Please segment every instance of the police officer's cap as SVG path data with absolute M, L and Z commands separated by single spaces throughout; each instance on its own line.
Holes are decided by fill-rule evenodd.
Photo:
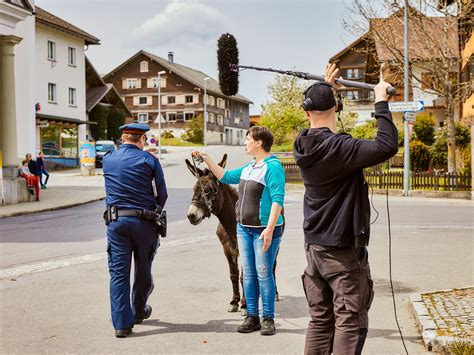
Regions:
M 139 123 L 130 123 L 119 127 L 119 130 L 124 134 L 144 134 L 150 130 L 150 128 L 148 125 Z

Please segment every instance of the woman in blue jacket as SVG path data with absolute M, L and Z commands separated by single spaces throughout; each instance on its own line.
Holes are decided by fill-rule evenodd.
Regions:
M 231 184 L 239 184 L 239 198 L 236 205 L 237 229 L 238 244 L 243 268 L 243 284 L 247 306 L 247 316 L 243 324 L 238 328 L 238 332 L 247 333 L 259 330 L 262 335 L 275 335 L 274 315 L 275 297 L 275 279 L 273 273 L 273 269 L 283 230 L 283 219 L 281 212 L 284 204 L 285 186 L 285 173 L 281 163 L 276 157 L 270 154 L 271 147 L 273 143 L 273 136 L 267 128 L 254 125 L 247 133 L 245 144 L 245 151 L 254 158 L 249 164 L 234 170 L 226 171 L 212 160 L 205 151 L 193 151 L 195 157 L 201 156 L 206 164 L 212 172 L 222 183 Z M 258 304 L 260 295 L 262 299 L 262 313 L 263 319 L 260 324 Z

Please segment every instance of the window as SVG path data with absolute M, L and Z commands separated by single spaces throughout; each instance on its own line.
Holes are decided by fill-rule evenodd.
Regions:
M 57 98 L 56 95 L 56 84 L 50 83 L 48 83 L 48 101 L 54 103 L 56 103 Z
M 158 88 L 158 78 L 153 78 L 152 81 L 152 87 L 154 88 Z
M 215 106 L 215 98 L 213 96 L 209 96 L 208 101 L 208 105 L 211 106 Z
M 47 52 L 48 60 L 56 61 L 56 43 L 50 40 L 48 40 L 47 43 Z
M 349 100 L 358 100 L 359 98 L 359 92 L 357 91 L 346 91 L 346 98 Z
M 140 62 L 140 72 L 148 72 L 148 63 L 147 61 L 144 61 Z
M 224 125 L 224 120 L 223 115 L 217 115 L 217 124 L 220 125 Z
M 146 105 L 148 104 L 146 95 L 145 97 L 139 97 L 139 105 Z
M 359 78 L 359 70 L 360 69 L 357 68 L 353 69 L 354 73 L 354 78 L 357 79 Z
M 136 79 L 127 79 L 127 88 L 130 89 L 135 89 L 136 87 Z
M 209 113 L 208 111 L 208 121 L 211 123 L 215 123 L 215 117 L 214 113 Z
M 174 96 L 167 96 L 167 103 L 170 104 L 175 104 L 176 102 L 176 97 Z
M 138 116 L 138 122 L 141 123 L 148 123 L 148 113 L 139 113 Z
M 190 121 L 193 117 L 194 119 L 194 112 L 185 112 L 184 115 L 184 121 Z
M 76 66 L 76 49 L 72 47 L 68 47 L 68 65 L 71 66 Z
M 74 88 L 69 88 L 69 106 L 76 106 L 76 89 Z
M 176 112 L 167 112 L 166 114 L 166 118 L 167 122 L 176 122 L 177 118 L 177 116 Z
M 346 74 L 346 76 L 349 80 L 349 78 L 353 78 L 353 69 L 347 69 Z
M 193 95 L 186 95 L 185 98 L 185 103 L 193 103 Z

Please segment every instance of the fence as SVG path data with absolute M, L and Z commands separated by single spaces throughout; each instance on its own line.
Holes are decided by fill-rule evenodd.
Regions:
M 439 173 L 440 172 L 411 172 L 411 189 L 416 190 L 454 191 L 470 191 L 472 187 L 471 184 L 471 175 L 467 174 Z M 403 171 L 397 171 L 370 169 L 364 172 L 365 179 L 373 188 L 384 189 L 403 189 Z M 302 178 L 297 164 L 293 162 L 283 162 L 282 164 L 286 173 L 286 182 L 301 182 Z

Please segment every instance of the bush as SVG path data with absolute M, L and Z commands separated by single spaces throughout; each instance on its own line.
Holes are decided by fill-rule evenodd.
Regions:
M 435 122 L 431 115 L 427 113 L 423 113 L 418 115 L 417 114 L 415 125 L 414 123 L 413 131 L 414 135 L 413 139 L 420 141 L 426 145 L 430 146 L 434 143 L 435 139 Z
M 397 126 L 398 136 L 398 145 L 399 147 L 403 147 L 404 145 L 404 127 L 403 125 L 400 127 Z
M 411 169 L 414 171 L 426 171 L 430 168 L 431 158 L 432 160 L 430 148 L 422 142 L 417 140 L 410 141 L 410 145 Z
M 357 126 L 349 132 L 354 138 L 363 139 L 374 139 L 377 131 L 377 122 L 374 120 L 365 123 Z
M 172 131 L 170 130 L 164 130 L 161 135 L 162 138 L 168 139 L 175 138 Z
M 442 168 L 447 168 L 448 148 L 446 133 L 442 131 L 438 136 L 432 148 L 432 167 L 439 169 Z
M 470 143 L 471 139 L 470 134 L 470 129 L 461 124 L 461 123 L 457 122 L 455 128 L 455 143 L 457 148 L 463 149 L 467 147 Z
M 119 140 L 121 136 L 121 132 L 119 131 L 119 127 L 123 125 L 125 122 L 125 113 L 120 109 L 114 107 L 112 108 L 111 108 L 107 118 L 107 134 L 108 138 L 117 141 Z
M 204 115 L 200 114 L 199 115 L 195 117 L 191 120 L 189 124 L 189 128 L 187 128 L 185 133 L 183 135 L 182 139 L 189 142 L 196 143 L 203 143 L 203 131 L 204 123 L 203 116 Z
M 100 140 L 107 139 L 107 120 L 109 113 L 109 109 L 101 105 L 96 105 L 89 115 L 89 120 L 98 123 L 90 126 L 91 134 L 95 140 Z

